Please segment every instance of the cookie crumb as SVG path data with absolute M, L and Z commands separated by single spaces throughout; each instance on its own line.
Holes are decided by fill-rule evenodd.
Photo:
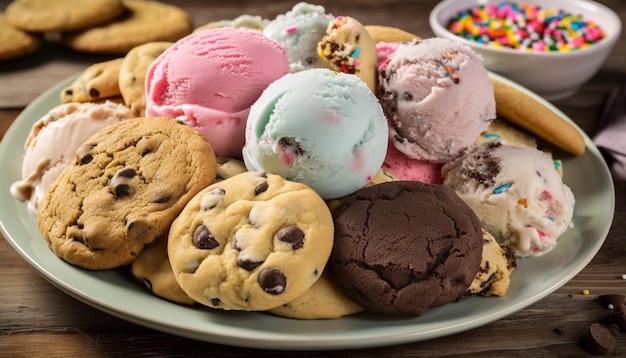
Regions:
M 555 327 L 555 332 L 560 335 L 565 335 L 569 333 L 569 327 L 567 326 L 560 326 L 556 328 Z

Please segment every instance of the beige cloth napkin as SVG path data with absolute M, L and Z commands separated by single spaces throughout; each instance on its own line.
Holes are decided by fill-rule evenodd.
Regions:
M 600 121 L 593 139 L 594 144 L 602 151 L 605 156 L 612 173 L 614 179 L 622 181 L 626 180 L 626 84 L 615 88 L 607 99 Z

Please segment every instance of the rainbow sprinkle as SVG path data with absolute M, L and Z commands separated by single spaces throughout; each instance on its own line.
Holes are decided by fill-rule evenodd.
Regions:
M 581 15 L 573 15 L 557 9 L 545 9 L 535 5 L 522 2 L 518 4 L 504 1 L 498 4 L 491 4 L 481 5 L 461 12 L 448 23 L 448 29 L 456 35 L 472 41 L 500 48 L 511 48 L 519 50 L 535 52 L 548 52 L 555 51 L 564 52 L 583 49 L 599 42 L 606 37 L 606 33 L 594 21 L 584 21 Z
M 494 193 L 496 194 L 500 194 L 504 192 L 507 189 L 512 187 L 512 184 L 510 183 L 506 183 L 508 184 L 504 184 L 494 189 Z

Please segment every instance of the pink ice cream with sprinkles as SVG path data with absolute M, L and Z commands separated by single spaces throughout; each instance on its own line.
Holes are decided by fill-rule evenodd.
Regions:
M 380 169 L 387 151 L 388 131 L 387 121 L 378 100 L 366 84 L 356 76 L 325 69 L 309 69 L 287 75 L 272 83 L 252 106 L 247 120 L 243 159 L 248 170 L 260 170 L 280 175 L 289 180 L 303 183 L 311 187 L 324 199 L 333 199 L 347 195 L 365 186 Z
M 441 38 L 431 38 L 398 46 L 380 66 L 377 95 L 390 124 L 390 140 L 395 149 L 412 159 L 440 163 L 444 163 L 457 157 L 476 140 L 496 116 L 496 107 L 493 87 L 480 56 L 472 51 L 469 47 L 457 41 Z

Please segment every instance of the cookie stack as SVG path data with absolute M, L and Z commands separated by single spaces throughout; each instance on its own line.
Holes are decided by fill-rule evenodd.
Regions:
M 175 6 L 154 1 L 138 0 L 65 0 L 52 2 L 44 0 L 15 0 L 8 5 L 4 15 L 0 14 L 0 60 L 12 59 L 36 51 L 48 34 L 60 34 L 61 42 L 69 48 L 76 51 L 107 54 L 124 54 L 134 47 L 147 42 L 156 41 L 174 41 L 190 33 L 193 27 L 190 16 L 183 10 Z

